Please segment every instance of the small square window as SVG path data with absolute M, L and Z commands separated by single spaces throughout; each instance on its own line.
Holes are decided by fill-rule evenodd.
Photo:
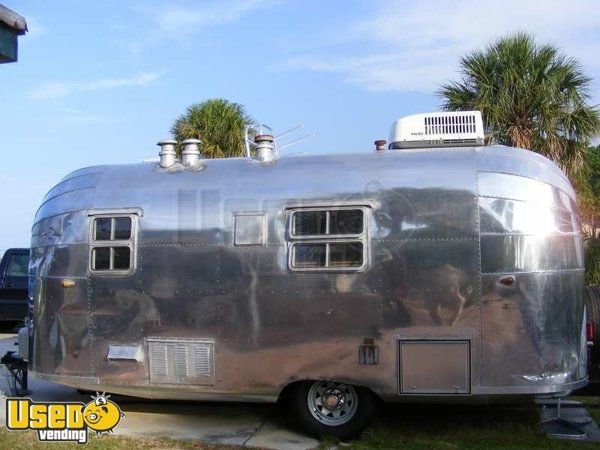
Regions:
M 322 268 L 326 267 L 326 248 L 327 244 L 322 244 L 302 243 L 302 244 L 294 244 L 293 263 L 294 268 L 304 269 L 313 268 Z
M 108 218 L 100 218 L 95 220 L 95 240 L 99 241 L 104 240 L 111 240 L 111 229 L 112 219 Z
M 363 225 L 364 221 L 363 217 L 364 213 L 361 209 L 350 209 L 348 210 L 333 210 L 329 212 L 330 216 L 329 234 L 334 235 L 360 235 L 363 231 Z
M 329 267 L 333 268 L 346 267 L 350 268 L 355 267 L 361 267 L 363 264 L 363 244 L 360 242 L 346 242 L 342 243 L 335 243 L 329 244 Z
M 93 249 L 92 256 L 92 266 L 94 270 L 110 270 L 110 259 L 111 247 L 97 247 Z
M 114 219 L 114 240 L 126 240 L 130 239 L 131 235 L 132 222 L 130 217 L 119 217 Z
M 130 247 L 113 247 L 113 270 L 128 270 L 130 267 Z
M 299 211 L 294 214 L 294 235 L 303 236 L 309 235 L 313 236 L 326 234 L 327 216 L 327 211 Z

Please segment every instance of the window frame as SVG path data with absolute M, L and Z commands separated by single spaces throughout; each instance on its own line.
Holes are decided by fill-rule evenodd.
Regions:
M 89 273 L 98 276 L 114 276 L 119 277 L 128 276 L 134 273 L 137 267 L 137 240 L 138 214 L 130 212 L 123 212 L 119 211 L 111 212 L 89 213 L 89 246 L 88 269 Z M 98 248 L 110 248 L 109 264 L 110 268 L 114 266 L 114 248 L 125 247 L 129 248 L 130 256 L 130 264 L 128 269 L 94 269 L 94 250 Z M 131 221 L 131 231 L 129 239 L 114 239 L 115 229 L 116 228 L 114 219 L 120 218 L 129 218 Z M 96 240 L 96 221 L 99 219 L 111 219 L 111 238 L 108 240 Z
M 288 270 L 295 272 L 314 272 L 318 273 L 331 272 L 336 272 L 351 273 L 364 271 L 368 264 L 368 257 L 369 253 L 368 242 L 368 228 L 370 208 L 362 205 L 353 205 L 335 206 L 322 206 L 300 207 L 289 208 L 289 217 L 287 226 L 288 254 Z M 338 211 L 340 210 L 361 210 L 363 215 L 363 223 L 362 232 L 357 234 L 333 234 L 311 235 L 299 235 L 295 233 L 295 217 L 297 213 L 316 211 L 316 212 L 323 211 L 327 212 L 326 219 L 326 232 L 329 231 L 330 223 L 330 211 Z M 330 244 L 345 244 L 361 243 L 362 247 L 362 263 L 360 266 L 336 267 L 329 267 L 330 259 Z M 325 267 L 314 267 L 304 268 L 295 266 L 295 247 L 299 244 L 325 244 Z
M 315 240 L 326 239 L 324 240 L 335 238 L 345 239 L 362 237 L 366 233 L 367 225 L 367 208 L 363 206 L 333 206 L 331 207 L 320 207 L 298 208 L 294 208 L 291 214 L 289 230 L 289 237 L 295 239 L 317 239 Z M 361 210 L 363 214 L 362 227 L 361 233 L 343 234 L 328 234 L 330 227 L 330 211 L 346 211 L 348 210 Z M 322 211 L 326 212 L 326 233 L 322 234 L 304 235 L 296 234 L 296 223 L 295 218 L 296 214 L 304 212 L 320 212 Z
M 27 278 L 29 275 L 29 264 L 31 260 L 31 253 L 24 253 L 19 251 L 15 252 L 10 252 L 8 249 L 4 254 L 9 256 L 4 269 L 3 277 L 8 278 Z M 25 275 L 19 275 L 11 274 L 10 270 L 12 261 L 15 256 L 21 257 L 25 257 L 28 259 L 28 263 L 26 269 Z

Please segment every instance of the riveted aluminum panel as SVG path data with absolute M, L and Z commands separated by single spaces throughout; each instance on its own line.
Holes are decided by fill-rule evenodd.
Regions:
M 443 341 L 424 340 L 420 341 L 399 341 L 400 379 L 400 394 L 466 394 L 470 392 L 470 346 L 469 341 Z
M 561 208 L 573 213 L 578 213 L 578 208 L 574 197 L 555 186 L 541 181 L 525 177 L 510 174 L 491 172 L 481 172 L 479 176 L 479 196 L 518 200 L 534 202 L 539 205 L 546 205 L 552 207 Z
M 580 365 L 585 359 L 586 347 L 581 345 L 581 334 L 583 323 L 583 269 L 570 271 L 545 272 L 514 274 L 515 282 L 511 287 L 498 282 L 505 274 L 491 274 L 483 276 L 482 298 L 483 306 L 483 363 L 482 382 L 484 386 L 504 387 L 544 385 L 549 386 L 578 380 L 585 377 L 585 368 Z
M 63 277 L 45 277 L 35 279 L 32 292 L 34 307 L 33 322 L 35 331 L 33 342 L 33 356 L 30 360 L 32 371 L 46 373 L 59 373 L 65 376 L 76 376 L 94 374 L 94 357 L 91 350 L 92 338 L 90 324 L 91 319 L 89 305 L 89 287 L 87 279 L 80 277 L 68 277 L 76 283 L 70 288 L 62 288 Z M 46 257 L 51 258 L 53 252 L 49 251 Z
M 549 207 L 545 205 L 531 202 L 482 197 L 479 201 L 481 234 L 567 234 L 580 233 L 581 226 L 576 215 L 562 209 Z
M 509 205 L 520 200 L 559 212 L 548 225 L 551 246 L 555 237 L 574 238 L 567 225 L 568 214 L 577 219 L 571 193 L 555 165 L 522 149 L 486 148 L 437 149 L 351 154 L 285 156 L 266 165 L 242 159 L 204 160 L 202 170 L 164 170 L 152 163 L 84 169 L 66 178 L 103 171 L 87 204 L 58 202 L 40 213 L 34 234 L 38 243 L 31 272 L 34 278 L 62 275 L 78 268 L 90 282 L 85 300 L 88 308 L 87 337 L 92 363 L 80 369 L 80 376 L 92 378 L 111 392 L 135 392 L 143 396 L 169 398 L 275 399 L 283 386 L 297 379 L 340 379 L 370 388 L 383 397 L 398 399 L 398 339 L 436 339 L 470 341 L 472 376 L 471 393 L 551 393 L 585 381 L 585 374 L 569 362 L 569 385 L 534 381 L 527 385 L 510 385 L 501 377 L 496 386 L 485 379 L 504 362 L 493 359 L 481 345 L 487 318 L 482 318 L 480 225 L 486 239 L 499 235 L 497 248 L 519 242 L 519 251 L 530 250 L 530 229 L 541 236 L 534 224 L 516 220 L 513 213 L 528 209 Z M 369 208 L 367 264 L 354 273 L 292 273 L 288 266 L 288 221 L 291 208 L 355 206 Z M 140 208 L 135 273 L 110 277 L 87 273 L 89 251 L 82 251 L 89 228 L 76 217 L 53 220 L 74 206 L 106 211 Z M 148 337 L 189 341 L 205 336 L 219 342 L 219 359 L 213 362 L 214 384 L 150 383 Z M 206 373 L 208 360 L 183 347 L 170 350 L 169 346 L 155 349 L 156 375 Z M 266 213 L 266 245 L 235 245 L 235 216 L 243 212 Z M 40 322 L 47 322 L 34 340 L 53 352 L 49 339 L 65 340 L 76 354 L 78 337 L 51 323 L 52 305 L 40 311 Z M 502 172 L 515 178 L 500 178 L 501 183 L 518 183 L 514 198 L 498 199 L 499 191 L 477 170 Z M 111 345 L 139 345 L 143 353 L 138 361 L 106 359 Z M 367 337 L 379 350 L 379 365 L 358 364 L 357 350 Z M 62 376 L 62 367 L 44 364 L 43 376 L 74 385 L 89 385 L 76 378 Z M 560 302 L 580 304 L 577 280 L 570 291 L 565 289 L 551 308 L 565 311 Z M 542 186 L 541 200 L 527 193 L 527 177 L 551 187 Z M 578 311 L 574 309 L 561 337 L 572 340 Z M 492 159 L 496 150 L 512 162 L 494 170 Z M 508 250 L 509 267 L 521 260 Z M 556 252 L 541 245 L 532 248 L 545 254 Z M 525 236 L 522 241 L 505 240 L 508 235 Z M 551 322 L 539 322 L 531 326 L 544 328 Z M 543 355 L 549 361 L 557 361 L 552 355 Z M 551 346 L 541 352 L 554 352 Z
M 481 255 L 482 259 L 481 266 L 482 273 L 529 272 L 567 270 L 583 268 L 583 255 L 582 238 L 577 235 L 564 236 L 554 235 L 482 235 L 481 240 Z

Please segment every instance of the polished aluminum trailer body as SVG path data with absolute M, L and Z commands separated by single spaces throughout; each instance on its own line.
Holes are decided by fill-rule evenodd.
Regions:
M 262 163 L 248 158 L 204 160 L 193 170 L 177 164 L 167 170 L 154 163 L 84 168 L 65 177 L 45 198 L 33 225 L 30 293 L 34 304 L 30 364 L 35 376 L 80 388 L 156 398 L 275 401 L 285 387 L 298 380 L 334 380 L 367 387 L 386 400 L 439 399 L 463 401 L 501 396 L 561 394 L 587 383 L 584 319 L 582 242 L 574 189 L 557 166 L 542 156 L 520 149 L 492 145 L 484 147 L 384 151 L 362 154 L 293 155 Z M 301 211 L 360 210 L 363 222 L 350 237 L 357 255 L 348 267 L 322 262 L 294 267 L 294 245 L 313 244 L 318 251 L 348 240 L 348 236 L 313 236 L 310 240 L 294 234 L 294 214 Z M 129 252 L 131 265 L 120 271 L 93 271 L 95 219 L 131 217 L 131 235 L 111 257 L 118 267 L 117 252 Z

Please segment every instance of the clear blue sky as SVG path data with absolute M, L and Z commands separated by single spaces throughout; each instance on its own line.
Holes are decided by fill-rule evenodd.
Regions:
M 532 31 L 540 41 L 554 42 L 570 55 L 578 58 L 594 81 L 592 92 L 595 104 L 600 97 L 600 3 L 596 1 L 370 1 L 254 0 L 176 1 L 0 0 L 4 4 L 27 18 L 31 32 L 20 38 L 19 63 L 0 65 L 0 168 L 2 224 L 0 228 L 0 250 L 13 246 L 28 246 L 30 229 L 36 209 L 46 191 L 69 171 L 95 164 L 137 162 L 156 156 L 156 141 L 167 136 L 171 123 L 191 103 L 219 96 L 245 105 L 249 114 L 281 131 L 300 123 L 318 136 L 289 151 L 332 152 L 371 151 L 374 139 L 387 138 L 391 122 L 399 116 L 438 109 L 439 100 L 434 93 L 440 83 L 456 77 L 459 55 L 515 30 Z

